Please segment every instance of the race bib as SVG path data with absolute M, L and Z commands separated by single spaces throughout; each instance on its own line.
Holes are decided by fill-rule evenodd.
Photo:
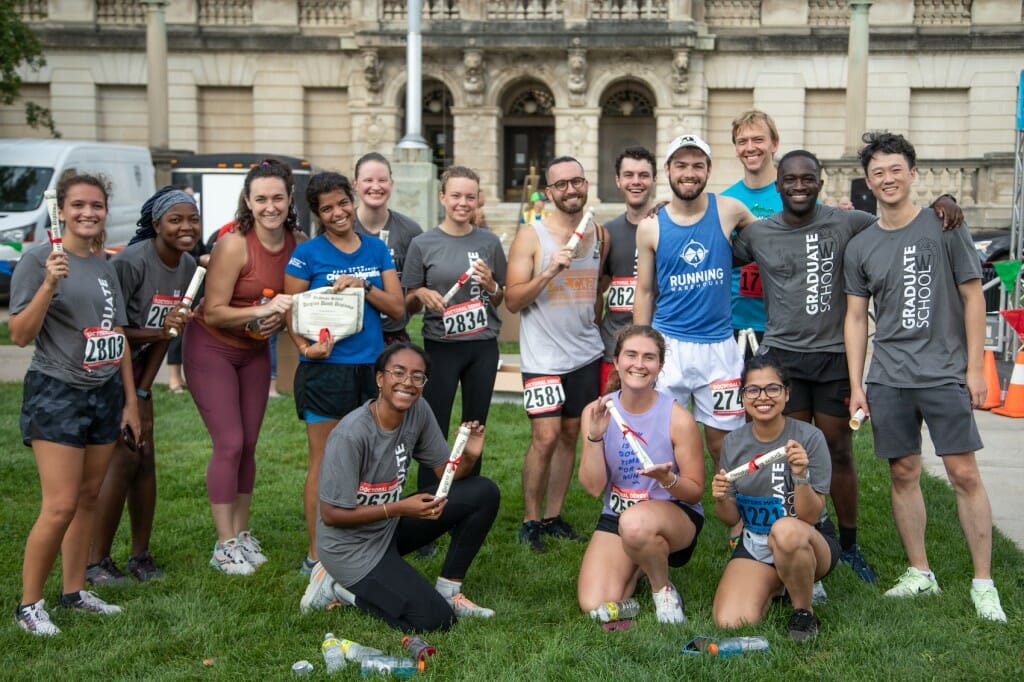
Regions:
M 167 315 L 174 309 L 179 302 L 179 298 L 170 296 L 154 295 L 151 300 L 151 304 L 146 317 L 146 321 L 144 327 L 148 329 L 163 329 Z
M 126 348 L 126 336 L 118 331 L 99 328 L 88 328 L 82 331 L 85 338 L 85 351 L 82 365 L 86 369 L 92 370 L 108 365 L 115 365 L 120 362 Z
M 487 314 L 483 301 L 476 299 L 447 307 L 444 311 L 442 321 L 446 338 L 452 338 L 466 336 L 478 333 L 487 329 Z
M 645 489 L 623 489 L 616 486 L 612 485 L 609 492 L 609 507 L 612 512 L 616 514 L 620 514 L 630 507 L 638 503 L 649 499 L 649 491 Z
M 736 499 L 736 504 L 744 524 L 744 528 L 756 533 L 767 536 L 773 523 L 778 519 L 784 517 L 786 513 L 781 500 L 774 497 L 759 497 L 737 494 Z
M 743 529 L 743 546 L 754 559 L 763 563 L 774 565 L 774 557 L 768 543 L 768 535 L 753 532 L 747 528 Z
M 724 380 L 710 383 L 710 388 L 713 400 L 713 416 L 718 417 L 726 417 L 740 415 L 745 413 L 740 397 L 740 379 Z
M 609 287 L 607 300 L 608 310 L 611 312 L 632 313 L 633 309 L 637 278 L 635 277 L 623 277 L 613 278 Z
M 763 291 L 762 282 L 758 267 L 756 263 L 750 263 L 740 267 L 740 284 L 739 289 L 741 296 L 762 299 L 763 297 Z
M 528 414 L 535 415 L 558 411 L 565 402 L 565 395 L 560 377 L 556 376 L 533 377 L 524 382 L 524 407 Z
M 357 490 L 357 503 L 361 505 L 374 505 L 397 502 L 400 498 L 402 483 L 398 478 L 392 481 L 380 483 L 369 483 L 361 480 Z

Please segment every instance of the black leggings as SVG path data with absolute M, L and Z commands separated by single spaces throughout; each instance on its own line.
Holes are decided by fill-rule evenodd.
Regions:
M 356 597 L 357 607 L 385 621 L 389 626 L 407 632 L 422 632 L 449 629 L 456 623 L 456 616 L 447 602 L 419 572 L 401 557 L 431 542 L 450 530 L 451 543 L 439 576 L 461 582 L 486 538 L 496 516 L 500 501 L 500 492 L 496 484 L 484 477 L 475 476 L 454 481 L 447 503 L 439 519 L 435 521 L 406 517 L 400 519 L 392 542 L 376 566 L 362 579 L 348 588 Z M 434 487 L 419 492 L 434 493 Z
M 492 397 L 499 356 L 497 339 L 443 343 L 425 339 L 424 345 L 432 365 L 431 375 L 422 395 L 429 405 L 446 439 L 449 435 L 449 425 L 456 393 L 461 382 L 462 394 L 462 417 L 460 422 L 477 420 L 482 424 L 486 422 Z M 420 465 L 417 482 L 419 488 L 436 487 L 439 481 L 433 470 Z M 481 456 L 469 475 L 480 475 L 482 460 Z

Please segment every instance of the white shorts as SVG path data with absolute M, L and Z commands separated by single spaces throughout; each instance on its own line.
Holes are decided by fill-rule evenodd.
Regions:
M 666 355 L 665 364 L 657 384 L 659 390 L 672 396 L 682 406 L 688 406 L 692 396 L 694 417 L 699 422 L 722 431 L 732 431 L 745 423 L 745 411 L 740 398 L 740 379 L 743 363 L 736 341 L 731 338 L 715 343 L 693 343 L 666 337 Z

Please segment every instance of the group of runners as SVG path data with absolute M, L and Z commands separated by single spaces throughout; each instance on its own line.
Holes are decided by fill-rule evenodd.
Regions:
M 453 165 L 441 177 L 442 221 L 429 232 L 387 206 L 393 185 L 388 159 L 373 152 L 358 161 L 352 183 L 340 173 L 317 173 L 299 198 L 288 166 L 268 158 L 247 174 L 234 225 L 221 236 L 209 260 L 204 296 L 194 313 L 179 302 L 197 267 L 190 252 L 200 238 L 198 209 L 189 193 L 166 187 L 143 206 L 135 241 L 108 263 L 100 254 L 108 191 L 99 177 L 65 176 L 57 189 L 64 250 L 42 245 L 26 252 L 12 283 L 10 333 L 16 344 L 37 343 L 26 381 L 20 428 L 37 459 L 43 506 L 26 544 L 18 624 L 34 634 L 55 635 L 42 588 L 60 550 L 64 559 L 61 606 L 106 614 L 121 612 L 85 587 L 125 580 L 110 552 L 126 499 L 133 531 L 126 571 L 142 582 L 163 574 L 148 551 L 156 499 L 151 385 L 172 337 L 183 336 L 185 375 L 214 447 L 205 480 L 217 537 L 209 564 L 225 574 L 249 575 L 268 559 L 248 523 L 256 473 L 255 450 L 266 407 L 270 367 L 267 339 L 284 329 L 296 295 L 325 287 L 362 294 L 362 327 L 349 337 L 290 335 L 301 357 L 295 380 L 296 415 L 306 426 L 310 454 L 302 501 L 310 547 L 299 569 L 311 576 L 300 604 L 303 611 L 347 602 L 409 632 L 447 629 L 459 618 L 495 615 L 466 597 L 461 586 L 497 515 L 501 491 L 481 473 L 487 416 L 498 365 L 499 304 L 521 314 L 523 396 L 532 431 L 522 470 L 524 515 L 518 538 L 532 551 L 544 552 L 546 538 L 583 539 L 561 515 L 584 429 L 578 481 L 604 504 L 579 570 L 578 601 L 584 611 L 629 597 L 646 581 L 660 622 L 685 622 L 684 602 L 668 571 L 689 561 L 705 521 L 701 499 L 707 486 L 700 423 L 713 464 L 710 487 L 718 518 L 732 529 L 733 551 L 715 597 L 713 619 L 724 628 L 756 622 L 783 592 L 794 605 L 788 633 L 797 640 L 815 636 L 814 587 L 841 559 L 870 584 L 877 581 L 857 542 L 857 484 L 848 419 L 856 410 L 873 413 L 877 454 L 891 462 L 894 517 L 911 565 L 887 596 L 939 593 L 924 547 L 924 504 L 920 489 L 920 422 L 926 420 L 955 490 L 975 569 L 971 592 L 979 617 L 1005 621 L 990 574 L 991 515 L 973 454 L 981 446 L 970 408 L 983 400 L 980 268 L 952 197 L 921 210 L 912 203 L 915 155 L 908 141 L 890 133 L 866 134 L 861 159 L 880 217 L 818 204 L 822 167 L 812 153 L 797 149 L 773 163 L 780 139 L 770 116 L 754 110 L 735 119 L 732 136 L 746 176 L 723 196 L 706 192 L 712 150 L 696 134 L 672 141 L 660 165 L 646 148 L 628 148 L 616 161 L 615 174 L 627 211 L 603 227 L 585 216 L 589 185 L 582 165 L 571 157 L 558 157 L 546 168 L 546 195 L 554 207 L 521 226 L 506 257 L 498 237 L 480 225 L 480 178 L 469 168 Z M 415 550 L 428 553 L 445 533 L 452 539 L 434 585 L 401 557 Z M 866 397 L 863 389 L 868 297 L 873 297 L 877 329 Z M 461 388 L 461 456 L 449 458 L 448 427 Z M 734 332 L 757 328 L 760 347 L 745 365 Z M 310 239 L 298 229 L 294 202 L 305 199 L 316 220 Z M 673 198 L 653 211 L 658 166 L 666 172 Z M 405 322 L 422 311 L 425 349 L 409 343 Z M 756 455 L 782 448 L 782 458 L 761 469 L 743 469 Z M 414 459 L 418 464 L 417 492 L 402 495 Z M 833 496 L 839 534 L 826 513 L 825 495 Z

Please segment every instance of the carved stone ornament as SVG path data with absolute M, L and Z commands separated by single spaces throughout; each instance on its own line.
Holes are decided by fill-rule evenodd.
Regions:
M 380 92 L 383 86 L 382 69 L 377 50 L 373 49 L 367 49 L 362 52 L 363 70 L 365 85 L 368 91 L 375 94 Z
M 672 64 L 674 79 L 674 89 L 677 94 L 687 94 L 689 83 L 688 73 L 689 49 L 679 49 L 674 52 Z
M 586 50 L 582 49 L 570 49 L 568 53 L 568 87 L 570 94 L 570 103 L 574 106 L 580 106 L 584 105 L 585 101 L 584 97 L 587 90 L 587 81 L 586 77 L 587 63 Z
M 467 103 L 471 106 L 482 106 L 484 102 L 484 94 L 486 87 L 486 77 L 483 54 L 481 50 L 472 49 L 464 51 L 464 65 L 465 69 L 464 88 L 467 95 Z

